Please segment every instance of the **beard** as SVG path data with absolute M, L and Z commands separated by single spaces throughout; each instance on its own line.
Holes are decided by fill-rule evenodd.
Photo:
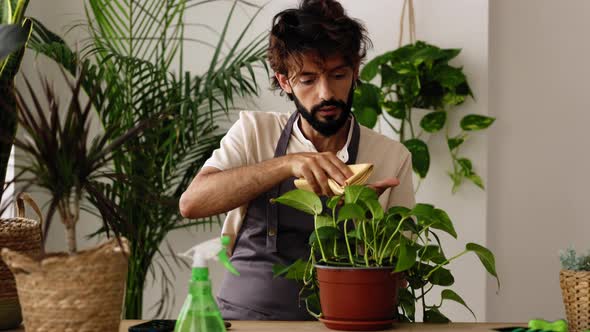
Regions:
M 293 99 L 297 109 L 301 116 L 307 120 L 314 130 L 315 130 L 325 137 L 329 137 L 335 135 L 346 123 L 351 113 L 354 91 L 353 85 L 352 85 L 349 92 L 348 99 L 346 102 L 333 98 L 329 100 L 325 100 L 308 110 L 293 93 Z M 317 116 L 317 114 L 321 108 L 332 106 L 339 108 L 342 112 L 337 116 L 326 117 L 326 121 L 320 120 Z

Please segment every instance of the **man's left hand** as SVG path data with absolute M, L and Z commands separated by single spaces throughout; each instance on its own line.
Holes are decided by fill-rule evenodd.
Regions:
M 373 189 L 377 194 L 379 197 L 386 189 L 395 187 L 400 184 L 400 183 L 399 179 L 395 178 L 387 178 L 382 180 L 381 180 L 371 184 L 368 184 L 367 187 Z

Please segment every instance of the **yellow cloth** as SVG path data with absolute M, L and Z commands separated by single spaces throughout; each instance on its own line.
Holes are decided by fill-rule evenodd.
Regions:
M 348 165 L 349 169 L 353 172 L 352 176 L 348 178 L 342 186 L 332 179 L 328 179 L 328 184 L 332 192 L 336 195 L 343 195 L 345 186 L 354 185 L 364 185 L 371 175 L 373 171 L 373 164 L 369 163 L 360 164 Z M 299 189 L 305 190 L 314 192 L 311 186 L 305 179 L 296 179 L 294 182 L 295 186 Z

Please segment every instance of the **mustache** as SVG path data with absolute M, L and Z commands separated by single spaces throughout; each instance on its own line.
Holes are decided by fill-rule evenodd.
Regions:
M 318 104 L 313 106 L 310 110 L 311 115 L 315 115 L 320 109 L 324 107 L 328 107 L 332 106 L 340 108 L 342 110 L 346 109 L 346 103 L 342 101 L 333 98 L 329 100 L 325 100 Z

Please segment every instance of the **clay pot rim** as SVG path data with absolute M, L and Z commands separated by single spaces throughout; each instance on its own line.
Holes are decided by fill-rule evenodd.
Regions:
M 319 269 L 334 270 L 393 270 L 396 268 L 392 266 L 388 267 L 387 266 L 383 267 L 371 267 L 361 266 L 357 267 L 343 266 L 332 266 L 316 264 L 315 263 L 314 267 Z

